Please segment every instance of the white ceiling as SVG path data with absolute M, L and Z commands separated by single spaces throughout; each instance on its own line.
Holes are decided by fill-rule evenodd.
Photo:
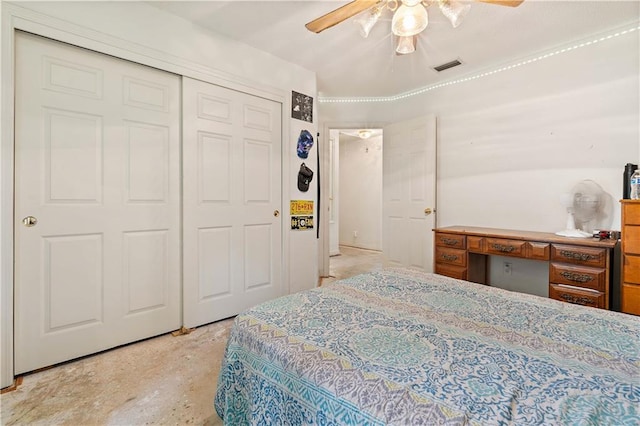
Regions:
M 326 97 L 354 97 L 389 96 L 483 70 L 631 25 L 640 21 L 640 1 L 579 1 L 527 0 L 516 8 L 473 2 L 470 11 L 460 26 L 454 29 L 435 6 L 429 7 L 429 27 L 419 36 L 417 52 L 403 56 L 395 55 L 392 35 L 390 29 L 391 12 L 384 14 L 367 39 L 362 38 L 352 18 L 319 34 L 309 33 L 304 24 L 342 5 L 345 1 L 236 1 L 196 1 L 150 2 L 155 6 L 182 17 L 212 31 L 234 39 L 316 72 L 319 95 Z M 459 59 L 464 65 L 438 73 L 431 68 L 455 59 Z

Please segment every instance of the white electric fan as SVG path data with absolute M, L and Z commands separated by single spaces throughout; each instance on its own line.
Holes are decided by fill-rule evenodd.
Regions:
M 563 194 L 562 201 L 567 210 L 567 220 L 566 229 L 561 231 L 555 233 L 561 236 L 583 238 L 592 237 L 596 224 L 602 213 L 604 201 L 604 190 L 597 183 L 592 180 L 583 180 L 573 187 L 571 193 Z

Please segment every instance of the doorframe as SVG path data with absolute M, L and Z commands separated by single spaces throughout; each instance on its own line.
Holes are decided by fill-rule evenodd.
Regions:
M 0 202 L 0 343 L 0 388 L 10 387 L 14 380 L 14 265 L 14 142 L 15 48 L 15 31 L 23 31 L 151 67 L 182 76 L 193 78 L 278 102 L 282 109 L 282 180 L 281 184 L 283 212 L 286 201 L 290 199 L 289 181 L 290 173 L 290 144 L 284 143 L 290 135 L 290 123 L 287 112 L 291 109 L 291 100 L 288 91 L 252 81 L 197 63 L 103 33 L 14 4 L 3 2 L 0 6 L 0 46 L 1 50 L 0 63 L 0 92 L 1 98 L 0 113 L 0 188 L 2 195 Z M 281 234 L 282 242 L 282 271 L 281 294 L 287 294 L 289 290 L 289 249 L 288 227 L 283 223 Z
M 318 251 L 319 257 L 318 261 L 320 277 L 328 277 L 330 273 L 330 237 L 329 228 L 330 224 L 328 207 L 329 205 L 329 195 L 330 189 L 329 184 L 330 178 L 323 178 L 320 184 L 320 200 L 319 204 L 323 207 L 323 214 L 320 215 L 320 228 L 318 246 Z M 378 128 L 382 129 L 388 123 L 382 122 L 374 122 L 370 123 L 358 121 L 356 122 L 328 122 L 320 123 L 319 128 L 322 128 L 321 137 L 321 143 L 318 152 L 320 159 L 321 176 L 329 177 L 330 169 L 330 130 L 373 128 Z M 384 133 L 382 142 L 384 145 Z

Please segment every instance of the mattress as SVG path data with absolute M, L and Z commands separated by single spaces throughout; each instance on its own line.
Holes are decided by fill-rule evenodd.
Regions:
M 444 424 L 501 425 L 505 424 L 604 425 L 640 425 L 640 322 L 638 317 L 503 290 L 433 274 L 400 269 L 387 269 L 342 280 L 330 285 L 269 301 L 237 316 L 229 338 L 218 381 L 214 407 L 226 425 L 289 425 L 315 424 L 324 425 L 397 425 Z

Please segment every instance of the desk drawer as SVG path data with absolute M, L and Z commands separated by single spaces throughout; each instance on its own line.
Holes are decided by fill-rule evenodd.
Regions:
M 435 235 L 435 243 L 437 246 L 457 248 L 458 249 L 466 249 L 466 236 L 457 234 L 441 233 L 437 232 Z
M 558 284 L 564 284 L 601 291 L 605 291 L 606 281 L 606 271 L 605 269 L 574 266 L 565 264 L 551 263 L 550 268 L 550 282 Z
M 506 256 L 522 257 L 526 256 L 526 241 L 502 239 L 488 238 L 486 240 L 486 253 L 490 254 Z
M 469 252 L 483 253 L 484 251 L 484 247 L 485 239 L 484 237 L 472 236 L 468 236 L 467 239 L 467 244 Z
M 605 298 L 603 293 L 588 290 L 584 290 L 574 287 L 570 287 L 562 285 L 550 284 L 549 287 L 549 297 L 553 299 L 575 304 L 606 309 L 605 302 Z
M 551 249 L 551 261 L 556 261 L 596 267 L 605 267 L 607 258 L 608 250 L 603 248 L 576 246 L 557 244 L 552 244 Z
M 466 251 L 444 247 L 438 247 L 437 245 L 435 252 L 435 257 L 436 263 L 445 263 L 459 266 L 466 267 Z
M 527 252 L 527 258 L 534 260 L 543 260 L 548 261 L 550 254 L 550 244 L 541 242 L 527 242 L 528 249 Z
M 438 274 L 447 276 L 453 278 L 461 279 L 466 280 L 467 278 L 467 269 L 463 267 L 448 264 L 440 263 L 436 263 L 435 268 L 435 273 Z

